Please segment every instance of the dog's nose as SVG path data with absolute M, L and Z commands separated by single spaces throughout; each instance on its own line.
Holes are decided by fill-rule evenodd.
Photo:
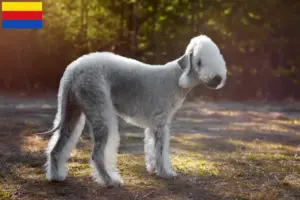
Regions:
M 209 81 L 208 86 L 211 87 L 216 88 L 219 84 L 220 86 L 220 84 L 222 81 L 222 77 L 218 75 L 217 75 Z

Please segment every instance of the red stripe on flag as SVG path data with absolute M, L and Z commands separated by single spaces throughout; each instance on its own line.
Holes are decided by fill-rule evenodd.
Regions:
M 2 11 L 2 19 L 5 20 L 42 20 L 42 11 Z

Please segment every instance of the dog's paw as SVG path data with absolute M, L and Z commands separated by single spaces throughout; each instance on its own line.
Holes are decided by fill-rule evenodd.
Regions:
M 115 188 L 122 187 L 124 185 L 123 180 L 112 180 L 106 184 L 105 187 L 108 188 Z
M 123 181 L 121 180 L 110 180 L 105 182 L 103 181 L 96 180 L 96 181 L 100 187 L 105 188 L 115 188 L 122 187 L 123 185 Z
M 179 175 L 174 171 L 173 170 L 169 172 L 163 172 L 157 173 L 157 176 L 162 178 L 165 179 L 170 179 L 175 178 Z
M 66 179 L 66 175 L 65 174 L 61 174 L 52 172 L 47 172 L 46 177 L 47 178 L 49 182 L 60 182 L 65 180 Z
M 178 177 L 178 175 L 175 171 L 171 170 L 173 171 L 171 173 L 173 177 Z
M 113 172 L 109 172 L 110 178 L 111 176 L 111 180 L 107 185 L 110 187 L 122 187 L 124 184 L 124 182 L 121 177 L 117 171 L 111 171 Z
M 45 165 L 46 167 L 46 178 L 51 182 L 60 182 L 65 180 L 67 176 L 68 170 L 66 166 L 61 164 L 59 168 L 55 167 L 54 166 L 53 164 L 48 161 Z
M 151 165 L 146 165 L 146 168 L 147 172 L 151 173 L 149 174 L 155 173 L 155 167 Z
M 106 188 L 115 188 L 122 187 L 124 185 L 124 181 L 122 179 L 119 175 L 120 174 L 114 173 L 113 173 L 111 177 L 104 180 L 99 176 L 98 176 L 95 178 L 94 179 L 101 187 Z

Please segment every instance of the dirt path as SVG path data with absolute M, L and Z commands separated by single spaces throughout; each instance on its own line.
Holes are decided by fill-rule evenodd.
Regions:
M 202 102 L 186 103 L 175 116 L 172 126 L 172 162 L 174 167 L 180 174 L 179 178 L 167 181 L 159 179 L 145 172 L 143 160 L 143 135 L 141 129 L 122 124 L 120 131 L 122 136 L 120 149 L 119 168 L 125 181 L 125 188 L 107 190 L 99 188 L 89 177 L 90 170 L 88 165 L 90 146 L 88 136 L 82 138 L 70 161 L 70 173 L 68 179 L 61 183 L 49 183 L 45 180 L 43 166 L 45 159 L 43 151 L 48 140 L 36 139 L 32 133 L 46 130 L 50 128 L 54 117 L 56 104 L 55 98 L 32 99 L 28 98 L 7 98 L 0 95 L 0 199 L 217 199 L 300 199 L 300 104 L 279 104 L 216 102 Z

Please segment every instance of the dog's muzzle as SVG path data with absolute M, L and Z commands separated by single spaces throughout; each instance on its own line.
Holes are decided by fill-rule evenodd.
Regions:
M 222 82 L 222 77 L 218 75 L 215 76 L 209 81 L 205 83 L 206 86 L 212 88 L 216 89 L 220 87 L 218 87 Z

